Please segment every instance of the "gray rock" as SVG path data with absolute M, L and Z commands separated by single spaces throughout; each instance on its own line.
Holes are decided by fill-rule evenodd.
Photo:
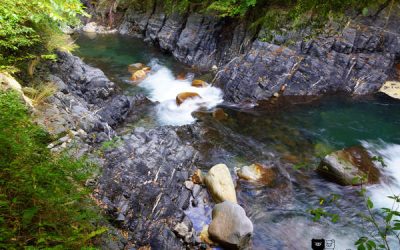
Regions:
M 61 80 L 68 86 L 68 90 L 72 92 L 86 101 L 91 104 L 100 104 L 112 96 L 115 92 L 116 85 L 109 80 L 101 70 L 92 67 L 84 63 L 81 59 L 66 52 L 57 52 L 58 58 L 57 62 L 51 65 L 51 72 Z
M 379 169 L 375 165 L 371 157 L 367 151 L 362 147 L 357 146 L 355 147 L 347 148 L 343 150 L 336 151 L 326 156 L 321 162 L 316 171 L 325 177 L 334 181 L 342 185 L 358 185 L 362 183 L 371 183 L 369 184 L 379 183 L 380 173 Z
M 212 214 L 212 221 L 208 228 L 208 232 L 212 240 L 230 249 L 241 249 L 245 248 L 249 244 L 253 231 L 253 224 L 247 216 L 243 208 L 237 204 L 229 201 L 225 201 L 225 202 L 217 204 L 214 208 Z
M 97 197 L 105 202 L 108 212 L 113 218 L 117 219 L 121 211 L 125 211 L 125 219 L 122 224 L 124 228 L 130 231 L 138 246 L 150 245 L 155 249 L 183 249 L 185 244 L 173 233 L 177 231 L 175 227 L 184 220 L 186 216 L 183 210 L 189 206 L 190 202 L 191 192 L 182 185 L 188 177 L 188 171 L 194 171 L 195 150 L 180 139 L 175 128 L 169 127 L 161 127 L 154 129 L 146 130 L 138 128 L 128 137 L 123 137 L 121 145 L 107 151 L 105 156 L 107 162 L 99 182 Z M 128 200 L 121 204 L 120 200 Z

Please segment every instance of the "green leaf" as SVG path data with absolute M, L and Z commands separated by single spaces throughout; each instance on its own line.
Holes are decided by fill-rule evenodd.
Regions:
M 366 6 L 364 9 L 363 7 L 362 14 L 363 16 L 367 16 L 369 14 L 369 10 Z
M 367 205 L 369 209 L 372 209 L 373 208 L 373 204 L 371 200 L 370 199 L 369 197 L 367 200 Z
M 38 211 L 37 207 L 34 207 L 24 210 L 22 218 L 23 218 L 23 223 L 25 226 L 29 224 Z

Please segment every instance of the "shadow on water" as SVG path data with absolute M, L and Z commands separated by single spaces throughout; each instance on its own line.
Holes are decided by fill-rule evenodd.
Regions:
M 310 249 L 312 238 L 336 239 L 336 249 L 354 249 L 354 241 L 366 233 L 367 227 L 359 216 L 359 212 L 365 212 L 365 206 L 359 194 L 359 187 L 344 187 L 327 181 L 318 176 L 314 170 L 322 156 L 335 150 L 367 142 L 371 145 L 400 145 L 400 103 L 381 97 L 372 97 L 356 99 L 340 96 L 332 96 L 310 101 L 291 99 L 292 104 L 288 105 L 285 99 L 280 99 L 273 105 L 261 105 L 252 109 L 242 109 L 220 104 L 229 117 L 225 120 L 219 122 L 207 111 L 194 113 L 198 121 L 195 127 L 198 136 L 192 143 L 201 153 L 199 167 L 205 170 L 218 163 L 225 163 L 231 168 L 235 178 L 234 169 L 257 162 L 279 170 L 275 184 L 271 186 L 259 185 L 236 179 L 239 203 L 245 208 L 255 227 L 253 242 L 253 249 Z M 80 46 L 78 53 L 86 62 L 102 69 L 114 81 L 119 83 L 126 93 L 147 93 L 144 89 L 128 84 L 129 74 L 126 66 L 137 61 L 148 64 L 157 58 L 159 64 L 169 68 L 175 75 L 189 70 L 170 57 L 137 39 L 115 35 L 91 38 L 82 36 L 76 41 Z M 329 217 L 314 222 L 309 210 L 321 207 L 331 214 L 338 214 L 340 218 L 335 224 Z M 134 126 L 157 126 L 156 112 L 150 108 L 147 115 Z M 340 197 L 329 203 L 330 197 Z

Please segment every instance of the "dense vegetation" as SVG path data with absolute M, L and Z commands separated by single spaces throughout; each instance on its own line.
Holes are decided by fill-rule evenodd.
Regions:
M 198 4 L 201 2 L 202 8 L 206 11 L 213 12 L 221 16 L 228 17 L 245 17 L 253 20 L 253 27 L 258 29 L 263 28 L 268 33 L 264 35 L 277 34 L 282 34 L 292 30 L 302 30 L 309 28 L 313 34 L 319 33 L 327 23 L 334 21 L 338 23 L 345 23 L 351 15 L 374 15 L 383 7 L 394 3 L 395 0 L 332 0 L 328 1 L 324 0 L 226 0 L 208 1 L 186 0 L 168 0 L 169 6 L 176 6 L 181 10 L 187 8 L 192 4 Z
M 198 11 L 212 13 L 223 17 L 244 18 L 252 23 L 252 27 L 256 30 L 263 29 L 265 33 L 262 38 L 268 39 L 273 34 L 285 34 L 291 31 L 302 30 L 307 29 L 307 33 L 317 34 L 325 30 L 325 25 L 333 21 L 337 24 L 344 24 L 355 15 L 363 15 L 367 16 L 377 14 L 382 8 L 393 4 L 396 0 L 289 0 L 216 0 L 212 1 L 192 0 L 169 0 L 161 1 L 149 0 L 145 1 L 131 0 L 119 0 L 113 1 L 103 0 L 99 0 L 97 6 L 99 11 L 103 17 L 115 10 L 119 6 L 123 8 L 133 4 L 149 5 L 156 4 L 158 5 L 163 4 L 165 9 L 170 12 L 174 12 Z
M 1 90 L 0 95 L 0 249 L 20 249 L 27 246 L 44 247 L 54 247 L 76 249 L 86 245 L 90 245 L 90 240 L 95 236 L 103 232 L 103 228 L 97 228 L 95 223 L 98 217 L 87 197 L 87 191 L 83 187 L 83 182 L 94 167 L 82 160 L 74 160 L 64 156 L 51 154 L 50 150 L 46 148 L 51 139 L 45 131 L 31 122 L 25 106 L 21 103 L 19 94 L 11 91 L 5 92 Z
M 20 1 L 10 0 L 2 0 L 0 3 L 0 69 L 15 67 L 21 67 L 22 64 L 32 60 L 37 61 L 39 57 L 46 58 L 52 58 L 51 53 L 55 48 L 66 46 L 66 37 L 62 34 L 60 30 L 67 25 L 73 25 L 77 24 L 79 20 L 77 15 L 85 13 L 79 0 L 24 0 Z
M 43 129 L 33 123 L 25 105 L 21 103 L 19 94 L 12 91 L 0 91 L 0 249 L 21 249 L 25 248 L 34 249 L 41 248 L 74 249 L 91 246 L 94 238 L 106 230 L 98 225 L 99 216 L 88 196 L 88 191 L 83 186 L 84 181 L 96 167 L 88 163 L 83 159 L 78 160 L 62 155 L 56 155 L 51 153 L 47 146 L 53 139 Z M 26 71 L 33 75 L 33 69 L 40 59 L 54 59 L 53 50 L 70 46 L 68 38 L 60 31 L 68 25 L 75 25 L 79 23 L 79 14 L 86 15 L 79 0 L 1 0 L 0 5 L 0 71 Z M 39 93 L 34 100 L 39 99 L 45 91 L 38 88 Z M 34 79 L 40 81 L 40 77 Z

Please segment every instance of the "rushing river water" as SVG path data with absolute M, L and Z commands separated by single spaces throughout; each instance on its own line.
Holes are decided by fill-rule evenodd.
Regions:
M 137 39 L 115 35 L 91 37 L 82 36 L 76 41 L 80 46 L 78 53 L 86 62 L 100 68 L 128 94 L 145 93 L 151 100 L 159 102 L 156 106 L 149 109 L 139 122 L 125 125 L 126 131 L 136 126 L 181 125 L 196 121 L 191 113 L 198 109 L 207 110 L 219 105 L 230 117 L 224 121 L 217 121 L 205 112 L 195 114 L 206 131 L 196 147 L 202 152 L 201 168 L 206 169 L 217 163 L 225 163 L 232 169 L 257 162 L 275 166 L 281 168 L 281 178 L 277 186 L 267 187 L 238 181 L 237 191 L 240 204 L 245 208 L 255 227 L 253 242 L 253 249 L 310 249 L 312 238 L 335 239 L 336 249 L 355 249 L 354 242 L 359 237 L 366 234 L 370 226 L 360 218 L 359 213 L 366 212 L 364 202 L 359 193 L 360 187 L 345 187 L 337 185 L 319 177 L 313 169 L 319 162 L 320 157 L 329 152 L 350 146 L 363 144 L 372 153 L 383 157 L 388 167 L 383 170 L 384 176 L 381 184 L 368 187 L 368 193 L 377 207 L 389 207 L 392 203 L 384 196 L 400 193 L 400 103 L 381 97 L 370 97 L 359 100 L 353 100 L 340 96 L 333 96 L 306 103 L 303 101 L 292 105 L 279 104 L 249 109 L 228 106 L 223 103 L 221 90 L 211 86 L 203 89 L 191 87 L 189 80 L 177 80 L 177 75 L 194 71 L 176 62 L 171 56 L 166 55 Z M 129 80 L 130 74 L 127 70 L 127 64 L 140 62 L 150 65 L 152 69 L 151 75 L 138 86 L 133 86 Z M 337 214 L 341 217 L 335 224 L 327 217 L 315 222 L 308 210 L 321 207 L 331 214 Z M 198 92 L 202 99 L 194 99 L 180 106 L 175 105 L 175 97 L 179 92 L 192 91 Z M 321 198 L 331 198 L 340 197 L 334 201 L 321 203 Z

